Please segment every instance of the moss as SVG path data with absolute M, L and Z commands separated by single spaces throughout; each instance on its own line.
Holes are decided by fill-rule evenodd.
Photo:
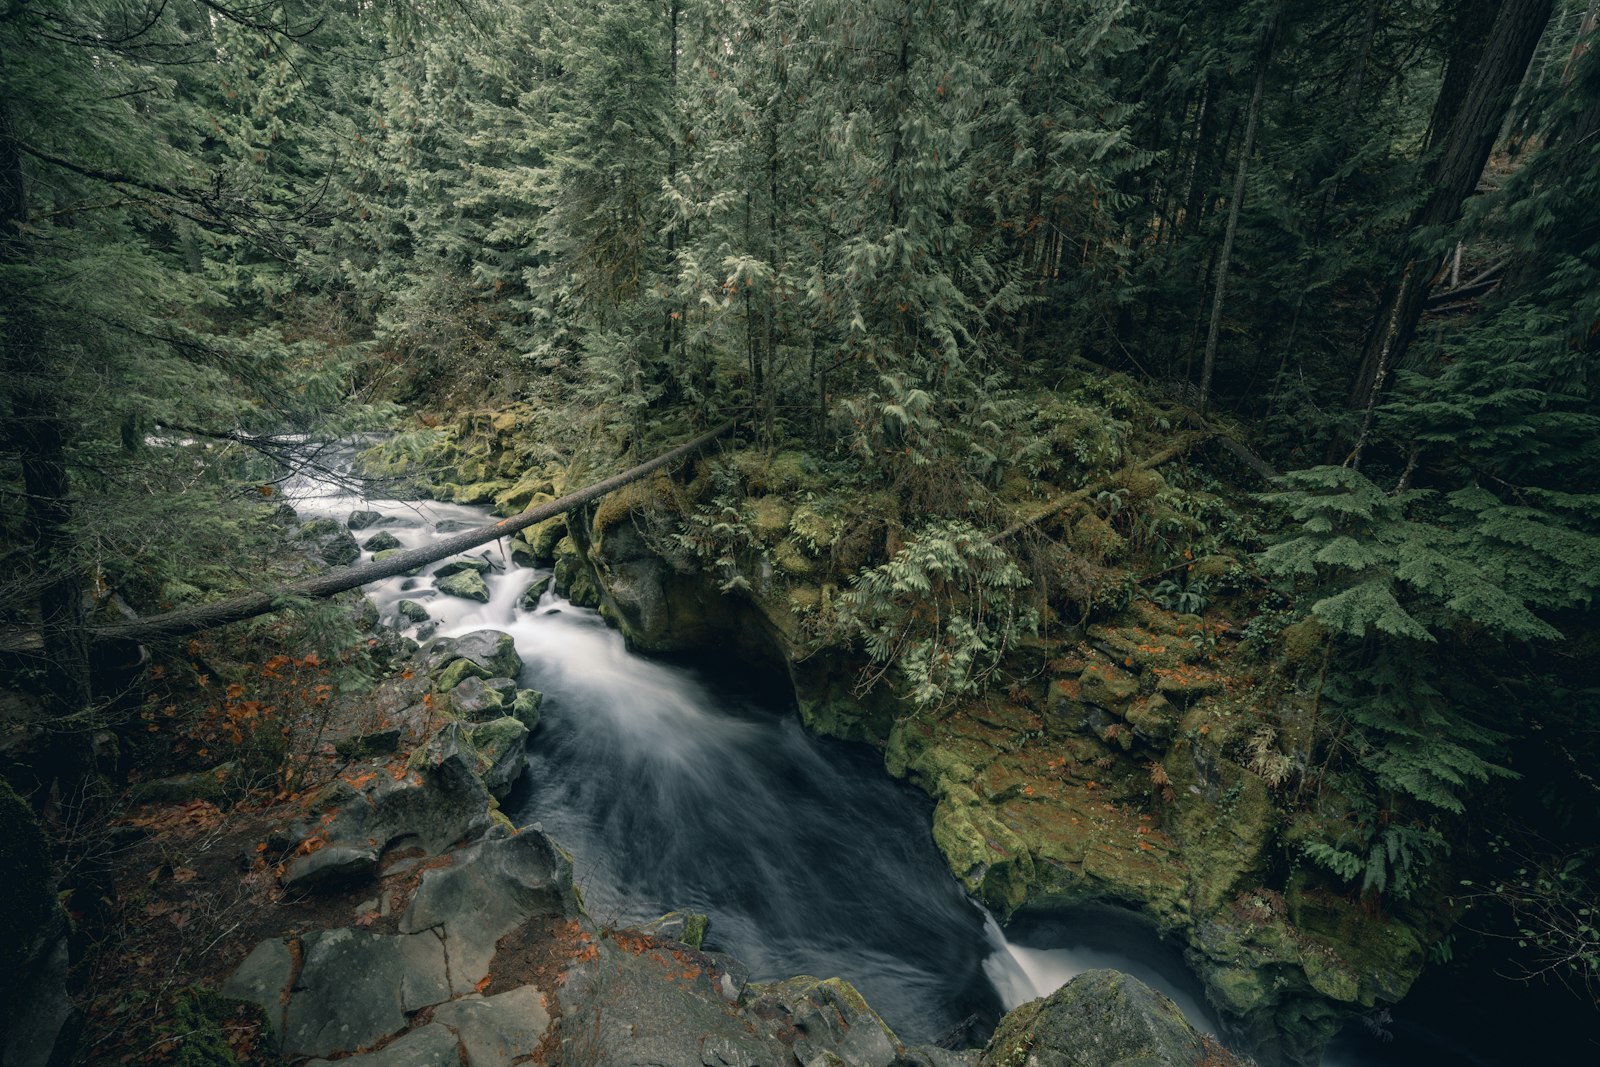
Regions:
M 1109 708 L 1115 708 L 1127 703 L 1137 695 L 1139 687 L 1137 679 L 1118 669 L 1105 664 L 1094 664 L 1085 669 L 1080 676 L 1079 682 L 1081 695 L 1083 700 Z
M 745 500 L 743 510 L 745 522 L 759 544 L 769 544 L 787 534 L 793 511 L 786 502 L 775 496 L 765 496 Z
M 178 991 L 174 998 L 172 1041 L 177 1042 L 176 1053 L 172 1061 L 175 1067 L 236 1067 L 240 1062 L 230 1041 L 230 1035 L 237 1035 L 243 1028 L 257 1027 L 264 1034 L 271 1028 L 259 1006 L 224 997 L 196 986 L 189 986 Z M 264 1050 L 257 1048 L 249 1061 L 255 1063 L 282 1062 L 276 1057 L 262 1056 Z
M 470 659 L 460 658 L 451 661 L 435 678 L 434 687 L 437 692 L 447 692 L 453 689 L 468 677 L 476 677 L 482 679 L 488 679 L 494 676 L 489 670 Z
M 397 548 L 378 551 L 374 553 L 373 562 L 383 562 L 405 552 L 405 549 Z M 421 568 L 417 567 L 403 572 L 408 576 L 415 576 L 420 572 Z
M 1284 628 L 1282 632 L 1284 656 L 1289 664 L 1298 667 L 1309 666 L 1319 661 L 1326 646 L 1328 632 L 1321 622 L 1312 616 Z
M 1080 554 L 1089 556 L 1106 563 L 1119 561 L 1127 552 L 1127 542 L 1105 520 L 1092 513 L 1086 513 L 1073 525 L 1067 539 L 1069 547 Z
M 1034 872 L 1032 858 L 1022 840 L 998 819 L 972 789 L 962 785 L 950 785 L 934 810 L 933 837 L 957 878 L 977 897 L 1003 917 L 1012 914 L 1025 900 Z

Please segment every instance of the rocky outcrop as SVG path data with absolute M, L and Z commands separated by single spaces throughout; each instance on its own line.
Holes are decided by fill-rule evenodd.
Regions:
M 1137 979 L 1114 970 L 1092 970 L 1080 974 L 1050 996 L 1017 1008 L 1002 1021 L 981 1057 L 981 1067 L 1193 1067 L 1197 1064 L 1220 1067 L 1246 1063 L 1194 1029 L 1171 1000 Z

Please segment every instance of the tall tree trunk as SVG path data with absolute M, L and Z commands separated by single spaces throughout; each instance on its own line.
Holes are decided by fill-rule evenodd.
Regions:
M 38 576 L 31 589 L 39 612 L 43 651 L 48 665 L 49 712 L 58 719 L 84 711 L 92 702 L 82 568 L 76 556 L 68 449 L 71 425 L 64 406 L 63 385 L 49 355 L 50 344 L 35 312 L 34 294 L 13 291 L 6 294 L 6 311 L 0 330 L 0 361 L 12 395 L 11 416 L 4 430 L 5 448 L 17 457 L 23 479 L 25 529 L 32 542 L 32 557 Z M 0 98 L 0 264 L 23 267 L 32 257 L 26 175 L 11 102 Z
M 1258 59 L 1255 79 L 1249 106 L 1230 207 L 1216 274 L 1216 280 L 1199 387 L 1198 407 L 1203 414 L 1208 408 L 1233 247 L 1235 239 L 1262 102 L 1267 71 L 1270 64 L 1280 10 L 1276 8 L 1264 34 Z
M 1428 173 L 1430 194 L 1412 217 L 1410 241 L 1458 221 L 1465 201 L 1474 192 L 1514 93 L 1521 80 L 1551 12 L 1554 0 L 1506 0 L 1495 20 L 1470 81 L 1459 103 L 1436 106 L 1435 115 L 1450 114 L 1451 122 Z M 1350 395 L 1349 408 L 1364 414 L 1347 464 L 1358 467 L 1386 379 L 1403 354 L 1422 312 L 1428 288 L 1441 258 L 1415 246 L 1376 315 Z

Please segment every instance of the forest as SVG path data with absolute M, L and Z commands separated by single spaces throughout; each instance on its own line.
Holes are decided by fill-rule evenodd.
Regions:
M 404 705 L 427 720 L 397 743 L 413 771 L 473 684 L 537 746 L 555 721 L 499 667 L 450 668 L 426 608 L 348 592 L 487 543 L 552 576 L 552 591 L 605 617 L 637 653 L 726 656 L 780 679 L 808 729 L 859 744 L 930 798 L 932 839 L 961 889 L 999 921 L 1110 903 L 1139 913 L 1181 947 L 1233 1049 L 1264 1064 L 1316 1063 L 1341 1026 L 1400 1010 L 1418 977 L 1474 970 L 1494 988 L 1531 990 L 1583 1058 L 1600 1026 L 1600 390 L 1600 7 L 1596 0 L 504 0 L 7 0 L 0 14 L 0 855 L 0 1047 L 5 1065 L 290 1063 L 327 1054 L 223 983 L 256 938 L 304 936 L 202 905 L 203 892 L 248 894 L 260 913 L 306 897 L 293 865 L 337 838 L 328 788 L 364 779 L 361 719 Z M 308 479 L 495 512 L 505 529 L 433 551 L 308 512 L 293 490 Z M 895 1058 L 815 1062 L 969 1064 L 1022 1064 L 1047 1027 L 995 1015 L 941 1060 L 895 1043 Z M 532 1063 L 653 1063 L 565 999 Z M 570 907 L 570 966 L 601 966 L 636 943 Z M 1141 835 L 1131 859 L 1096 863 L 1089 811 Z M 361 879 L 316 875 L 357 903 L 396 868 L 381 841 Z

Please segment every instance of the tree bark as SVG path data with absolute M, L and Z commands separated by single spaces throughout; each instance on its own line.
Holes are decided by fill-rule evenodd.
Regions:
M 1412 217 L 1409 238 L 1414 247 L 1376 315 L 1349 399 L 1349 409 L 1363 412 L 1362 422 L 1347 464 L 1358 466 L 1386 380 L 1406 349 L 1422 311 L 1430 283 L 1440 258 L 1416 246 L 1417 240 L 1457 221 L 1467 198 L 1474 192 L 1514 93 L 1523 76 L 1553 6 L 1553 0 L 1505 0 L 1494 23 L 1460 103 L 1440 101 L 1434 116 L 1450 115 L 1450 124 L 1429 173 L 1429 196 Z M 1442 93 L 1452 90 L 1448 78 Z
M 1264 91 L 1267 70 L 1270 64 L 1279 15 L 1276 9 L 1263 37 L 1251 99 L 1248 107 L 1245 130 L 1219 262 L 1200 380 L 1198 407 L 1202 414 L 1207 410 L 1217 351 L 1227 283 L 1238 224 Z
M 186 635 L 275 611 L 286 599 L 323 598 L 416 568 L 515 533 L 537 523 L 575 509 L 696 452 L 733 429 L 738 420 L 729 420 L 688 442 L 618 474 L 489 525 L 462 532 L 427 547 L 410 550 L 384 560 L 342 568 L 271 590 L 130 621 L 92 626 L 87 634 L 96 645 L 117 642 L 143 642 Z

